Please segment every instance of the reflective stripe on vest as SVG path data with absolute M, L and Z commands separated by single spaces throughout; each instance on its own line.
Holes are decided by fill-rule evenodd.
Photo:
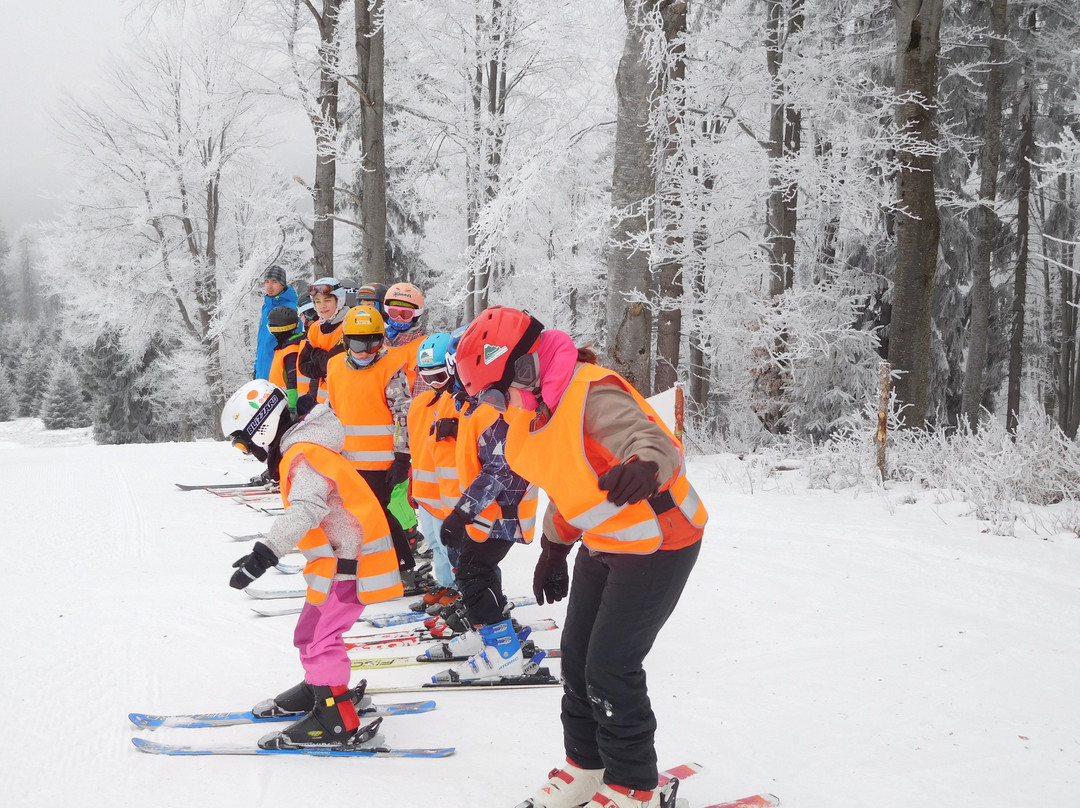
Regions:
M 344 426 L 346 435 L 343 456 L 355 469 L 368 471 L 389 469 L 393 461 L 395 425 L 394 419 L 385 399 L 385 391 L 390 379 L 399 368 L 383 356 L 367 368 L 353 369 L 346 364 L 347 354 L 341 353 L 330 358 L 327 367 L 327 382 L 329 403 Z
M 310 443 L 296 443 L 285 452 L 280 465 L 281 492 L 284 505 L 289 508 L 290 472 L 293 463 L 301 456 L 318 473 L 334 484 L 345 508 L 360 526 L 362 537 L 355 572 L 358 598 L 364 605 L 400 597 L 403 593 L 398 567 L 397 555 L 382 508 L 366 483 L 339 454 L 325 447 Z M 317 526 L 307 532 L 298 545 L 307 560 L 303 575 L 308 586 L 307 601 L 316 605 L 325 602 L 342 559 L 338 559 L 322 527 Z
M 659 548 L 664 538 L 656 509 L 666 510 L 668 501 L 680 509 L 695 526 L 702 527 L 708 519 L 705 509 L 685 475 L 685 467 L 681 465 L 674 479 L 660 496 L 619 508 L 609 502 L 597 484 L 598 474 L 589 461 L 603 458 L 608 465 L 600 470 L 601 474 L 617 461 L 602 447 L 584 435 L 584 409 L 590 385 L 603 379 L 614 380 L 632 396 L 645 413 L 678 446 L 678 441 L 647 402 L 618 374 L 591 364 L 579 364 L 556 410 L 545 424 L 533 431 L 530 416 L 512 419 L 507 445 L 507 458 L 512 468 L 526 479 L 544 488 L 564 519 L 573 526 L 583 531 L 583 542 L 591 548 L 602 551 L 647 554 Z
M 412 499 L 434 515 L 439 516 L 442 510 L 441 498 L 430 444 L 435 441 L 435 436 L 431 433 L 435 412 L 438 402 L 433 391 L 426 391 L 416 396 L 411 403 L 407 421 L 410 452 L 411 456 L 411 485 L 410 492 Z
M 449 437 L 434 441 L 430 445 L 435 474 L 438 481 L 441 505 L 441 514 L 444 518 L 457 503 L 461 495 L 456 458 L 457 437 Z M 438 400 L 433 420 L 456 419 L 460 425 L 462 420 L 456 410 L 452 397 L 445 395 Z

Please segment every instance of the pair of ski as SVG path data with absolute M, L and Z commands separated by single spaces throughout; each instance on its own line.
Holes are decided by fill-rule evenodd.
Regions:
M 364 650 L 378 650 L 386 648 L 411 646 L 434 641 L 448 641 L 454 637 L 434 636 L 428 628 L 415 628 L 415 629 L 381 633 L 376 632 L 347 635 L 343 636 L 347 649 Z M 518 631 L 527 628 L 532 632 L 558 629 L 556 621 L 550 618 L 542 618 L 538 620 L 518 623 Z
M 687 779 L 705 771 L 704 767 L 696 763 L 686 763 L 659 772 L 658 783 L 661 808 L 681 808 L 688 803 L 677 797 L 679 784 Z M 780 804 L 779 799 L 770 794 L 758 794 L 732 801 L 710 805 L 705 808 L 773 808 Z M 515 808 L 535 808 L 536 804 L 530 797 Z
M 369 670 L 409 666 L 429 665 L 435 663 L 448 663 L 467 660 L 470 656 L 457 656 L 441 658 L 432 658 L 421 655 L 414 657 L 389 657 L 355 658 L 350 659 L 352 670 Z M 554 649 L 538 649 L 532 640 L 522 643 L 523 656 L 527 659 L 536 659 L 538 654 L 542 654 L 544 658 L 556 659 L 561 657 L 561 651 Z
M 413 757 L 446 757 L 455 751 L 454 747 L 393 749 L 380 743 L 275 749 L 266 749 L 250 743 L 210 744 L 169 744 L 136 737 L 131 739 L 136 748 L 145 753 L 177 756 L 212 755 L 273 755 L 277 754 L 343 757 L 375 757 L 390 758 Z M 189 728 L 221 727 L 242 724 L 260 724 L 295 721 L 301 718 L 298 714 L 265 718 L 256 717 L 251 711 L 175 715 L 129 714 L 129 719 L 139 728 L 155 729 L 160 727 Z M 358 712 L 362 718 L 373 717 L 380 723 L 384 716 L 418 714 L 433 710 L 436 704 L 433 700 L 373 706 Z M 372 735 L 378 724 L 371 726 Z
M 300 592 L 293 585 L 269 588 L 273 584 L 260 582 L 263 586 L 253 591 L 254 584 L 243 591 L 257 600 L 294 598 L 286 603 L 261 604 L 251 605 L 251 610 L 261 616 L 269 617 L 299 614 L 303 606 L 302 596 L 306 590 Z M 385 628 L 419 622 L 431 617 L 424 612 L 403 611 L 394 613 L 375 615 L 362 614 L 358 621 L 366 623 L 377 628 Z M 530 597 L 515 597 L 507 600 L 515 607 L 535 605 L 536 601 Z

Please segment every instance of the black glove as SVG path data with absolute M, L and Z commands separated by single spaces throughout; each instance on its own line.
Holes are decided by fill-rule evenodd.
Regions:
M 541 553 L 534 571 L 533 584 L 533 593 L 538 605 L 544 605 L 545 601 L 550 604 L 565 598 L 569 589 L 569 575 L 567 565 L 567 557 L 573 546 L 551 542 L 546 536 L 541 536 Z
M 232 566 L 238 570 L 230 578 L 230 586 L 237 589 L 243 589 L 254 580 L 264 574 L 266 570 L 278 563 L 279 559 L 263 542 L 256 542 L 252 552 L 236 561 Z
M 472 520 L 460 509 L 454 508 L 443 522 L 440 533 L 440 538 L 443 545 L 448 548 L 460 550 L 467 538 L 466 527 Z
M 411 456 L 408 454 L 395 452 L 393 462 L 387 472 L 386 478 L 388 487 L 392 489 L 408 478 L 411 464 Z
M 458 430 L 458 420 L 455 418 L 443 418 L 436 421 L 433 425 L 436 441 L 451 438 L 456 438 Z
M 617 506 L 636 503 L 655 495 L 660 487 L 656 477 L 658 470 L 658 464 L 652 461 L 642 461 L 636 458 L 632 459 L 614 467 L 599 478 L 598 483 L 600 489 L 608 492 L 606 499 Z

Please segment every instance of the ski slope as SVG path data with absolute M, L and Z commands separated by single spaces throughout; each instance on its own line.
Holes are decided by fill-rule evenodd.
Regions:
M 894 488 L 873 492 L 808 491 L 798 471 L 751 475 L 747 462 L 725 455 L 692 458 L 689 471 L 711 514 L 700 561 L 681 603 L 647 661 L 661 767 L 697 760 L 709 771 L 685 783 L 681 793 L 694 807 L 763 791 L 778 794 L 786 808 L 1073 807 L 1080 803 L 1080 540 L 1073 534 L 995 537 L 941 493 Z M 257 601 L 228 587 L 232 562 L 248 549 L 225 534 L 264 531 L 274 518 L 203 492 L 180 492 L 173 482 L 246 481 L 259 467 L 221 442 L 95 447 L 85 430 L 44 432 L 36 419 L 0 424 L 0 510 L 7 560 L 0 574 L 3 648 L 0 677 L 6 716 L 0 746 L 0 806 L 124 807 L 356 805 L 383 808 L 510 808 L 526 797 L 562 758 L 558 690 L 439 693 L 435 712 L 387 718 L 382 727 L 391 746 L 457 746 L 454 757 L 432 760 L 225 757 L 159 758 L 137 752 L 132 736 L 179 744 L 203 734 L 217 741 L 254 741 L 266 727 L 137 730 L 126 713 L 242 710 L 298 681 L 302 674 L 290 639 L 294 617 L 258 617 L 248 608 Z M 536 549 L 515 547 L 504 564 L 507 594 L 528 594 Z M 369 671 L 372 686 L 419 681 L 426 667 Z M 519 618 L 562 617 L 563 605 L 519 608 Z M 541 645 L 557 643 L 557 632 L 543 632 Z

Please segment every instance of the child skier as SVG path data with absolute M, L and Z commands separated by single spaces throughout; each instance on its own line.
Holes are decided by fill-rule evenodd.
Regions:
M 344 457 L 367 483 L 383 507 L 404 570 L 412 570 L 416 565 L 407 538 L 396 517 L 387 507 L 394 487 L 408 478 L 410 466 L 407 419 L 411 399 L 404 371 L 389 355 L 384 345 L 384 326 L 380 314 L 371 306 L 362 305 L 351 308 L 341 324 L 344 352 L 332 356 L 327 363 L 326 377 L 329 403 L 346 429 Z
M 482 312 L 469 326 L 458 347 L 455 366 L 467 393 L 496 407 L 521 406 L 536 416 L 512 421 L 506 443 L 506 457 L 512 469 L 545 490 L 552 502 L 544 519 L 541 553 L 534 575 L 534 592 L 539 603 L 561 601 L 568 589 L 567 557 L 573 544 L 581 539 L 561 643 L 564 690 L 561 713 L 566 761 L 532 797 L 533 808 L 654 808 L 660 804 L 654 738 L 656 721 L 648 699 L 643 661 L 678 601 L 698 555 L 707 513 L 685 475 L 681 445 L 644 399 L 618 374 L 597 366 L 592 352 L 577 349 L 564 331 L 547 330 L 526 312 L 496 305 Z
M 267 328 L 274 336 L 277 344 L 269 372 L 270 383 L 286 391 L 290 413 L 294 417 L 297 413 L 297 401 L 299 396 L 308 392 L 306 382 L 302 387 L 297 370 L 297 360 L 304 334 L 299 330 L 300 317 L 297 311 L 287 306 L 280 306 L 271 310 L 268 315 Z
M 319 319 L 319 323 L 308 328 L 305 342 L 298 359 L 298 367 L 301 373 L 310 378 L 310 395 L 319 403 L 325 402 L 327 394 L 326 371 L 329 358 L 345 350 L 341 344 L 341 325 L 347 312 L 345 302 L 349 291 L 332 277 L 325 277 L 317 280 L 307 288 Z
M 273 475 L 279 479 L 285 512 L 275 520 L 264 542 L 256 542 L 252 552 L 238 560 L 229 585 L 242 590 L 297 545 L 308 560 L 303 573 L 308 585 L 307 597 L 293 636 L 305 672 L 304 681 L 254 708 L 256 716 L 306 714 L 284 730 L 267 735 L 258 742 L 265 749 L 339 744 L 358 738 L 359 720 L 353 698 L 360 695 L 348 689 L 351 667 L 341 633 L 354 624 L 367 604 L 402 596 L 402 589 L 395 552 L 381 507 L 370 490 L 341 455 L 345 440 L 345 429 L 329 407 L 321 404 L 297 422 L 290 416 L 285 392 L 262 379 L 243 385 L 227 402 L 221 414 L 222 432 L 241 450 L 269 462 Z

